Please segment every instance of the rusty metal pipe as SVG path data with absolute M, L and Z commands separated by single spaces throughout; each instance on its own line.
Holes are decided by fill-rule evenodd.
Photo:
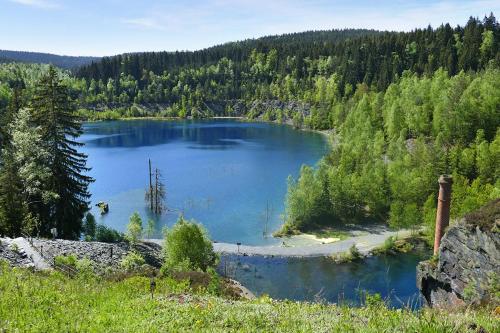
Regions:
M 451 193 L 451 189 L 453 181 L 451 175 L 441 175 L 438 181 L 440 186 L 437 206 L 436 221 L 435 232 L 434 251 L 434 255 L 438 254 L 440 243 L 446 229 L 449 224 L 450 213 Z

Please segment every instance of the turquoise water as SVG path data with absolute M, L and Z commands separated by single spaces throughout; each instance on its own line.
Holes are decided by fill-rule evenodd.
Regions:
M 90 173 L 97 181 L 91 185 L 93 212 L 99 221 L 124 232 L 129 216 L 137 210 L 145 220 L 152 217 L 156 220 L 156 237 L 160 237 L 161 228 L 165 225 L 171 226 L 181 212 L 188 218 L 193 218 L 205 225 L 213 239 L 217 241 L 258 245 L 279 243 L 271 237 L 264 237 L 266 205 L 271 208 L 268 231 L 276 230 L 281 223 L 288 174 L 297 175 L 302 164 L 314 164 L 329 150 L 325 138 L 319 134 L 294 130 L 290 127 L 276 124 L 239 122 L 234 120 L 178 121 L 135 120 L 88 123 L 84 125 L 84 135 L 79 139 L 86 144 L 82 151 L 89 155 L 88 163 L 92 168 Z M 418 306 L 418 292 L 415 285 L 415 266 L 423 258 L 423 254 L 406 254 L 397 256 L 384 256 L 338 265 L 325 258 L 267 258 L 263 257 L 223 256 L 218 271 L 237 279 L 257 295 L 266 294 L 278 299 L 359 303 L 363 291 L 378 292 L 394 306 L 411 305 Z M 162 171 L 167 189 L 167 204 L 171 211 L 158 218 L 150 214 L 144 198 L 145 189 L 148 185 L 148 158 Z M 101 216 L 94 205 L 101 200 L 109 203 L 111 209 L 107 215 Z
M 327 151 L 329 145 L 321 134 L 295 130 L 289 126 L 265 123 L 251 123 L 232 120 L 182 121 L 132 120 L 89 123 L 84 124 L 84 134 L 78 139 L 86 144 L 81 151 L 89 155 L 88 164 L 92 169 L 89 174 L 97 180 L 91 186 L 93 212 L 98 221 L 124 232 L 129 216 L 137 210 L 144 219 L 152 218 L 156 220 L 156 238 L 164 225 L 171 226 L 182 212 L 189 219 L 194 218 L 208 229 L 212 239 L 217 241 L 258 245 L 278 243 L 273 238 L 264 236 L 266 207 L 269 203 L 270 217 L 267 228 L 270 233 L 279 228 L 284 208 L 287 175 L 297 175 L 302 164 L 314 165 Z M 148 185 L 148 161 L 150 157 L 153 165 L 161 170 L 167 190 L 167 205 L 171 211 L 159 217 L 149 214 L 144 197 L 145 190 Z M 102 217 L 95 206 L 98 201 L 109 202 L 110 212 Z

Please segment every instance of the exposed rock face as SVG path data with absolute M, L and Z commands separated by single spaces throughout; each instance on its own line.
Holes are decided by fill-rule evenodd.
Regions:
M 128 252 L 132 250 L 128 243 L 112 243 L 88 242 L 61 240 L 38 240 L 34 239 L 33 244 L 42 255 L 49 261 L 53 261 L 56 256 L 74 254 L 80 259 L 87 257 L 98 265 L 106 267 L 114 267 L 119 265 L 121 260 Z M 134 249 L 138 251 L 144 258 L 146 263 L 154 267 L 161 267 L 161 246 L 151 243 L 139 243 Z
M 11 266 L 16 267 L 29 267 L 33 265 L 32 261 L 24 252 L 19 250 L 15 251 L 9 246 L 11 245 L 4 241 L 0 243 L 0 260 L 6 260 Z
M 497 199 L 476 212 L 468 215 L 448 229 L 441 242 L 439 250 L 439 258 L 437 262 L 428 261 L 420 263 L 417 269 L 417 286 L 421 291 L 428 304 L 435 307 L 451 307 L 472 304 L 481 304 L 499 301 L 494 299 L 496 293 L 500 292 L 500 235 L 499 231 L 500 221 L 500 199 Z
M 298 101 L 289 101 L 285 102 L 277 99 L 271 100 L 257 100 L 253 101 L 247 105 L 241 100 L 231 100 L 219 103 L 211 102 L 207 102 L 206 105 L 214 112 L 219 115 L 224 114 L 224 111 L 227 105 L 232 109 L 232 115 L 237 116 L 245 116 L 251 114 L 253 118 L 262 119 L 265 112 L 270 110 L 275 111 L 282 111 L 285 122 L 292 119 L 288 117 L 296 113 L 300 113 L 305 117 L 309 115 L 311 107 L 309 104 Z
M 146 263 L 151 266 L 159 268 L 162 264 L 161 251 L 161 246 L 155 243 L 143 242 L 139 243 L 132 249 L 128 243 L 112 243 L 90 242 L 62 240 L 55 240 L 33 239 L 32 249 L 40 254 L 47 263 L 52 264 L 55 257 L 60 256 L 74 255 L 79 259 L 88 258 L 96 264 L 96 268 L 117 267 L 119 266 L 123 257 L 127 255 L 129 251 L 134 250 L 139 252 L 144 258 Z M 13 266 L 33 266 L 32 260 L 21 250 L 17 252 L 12 250 L 5 240 L 0 245 L 0 259 L 6 260 Z

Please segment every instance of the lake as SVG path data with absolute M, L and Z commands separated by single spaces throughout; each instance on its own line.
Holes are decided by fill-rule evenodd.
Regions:
M 288 175 L 297 175 L 302 164 L 314 165 L 328 150 L 328 142 L 322 134 L 296 130 L 289 126 L 267 123 L 257 123 L 223 119 L 219 120 L 187 121 L 135 120 L 84 123 L 84 133 L 78 140 L 86 144 L 81 150 L 88 155 L 88 164 L 92 169 L 89 174 L 97 180 L 90 186 L 93 213 L 99 222 L 124 232 L 130 215 L 137 210 L 145 221 L 152 217 L 156 222 L 156 237 L 161 237 L 162 226 L 171 226 L 182 212 L 187 219 L 194 219 L 205 226 L 213 240 L 232 243 L 238 242 L 251 245 L 275 244 L 279 241 L 268 236 L 281 225 Z M 150 214 L 144 195 L 149 182 L 148 169 L 148 159 L 152 160 L 153 168 L 161 169 L 167 192 L 166 204 L 171 211 L 159 217 Z M 95 204 L 100 201 L 108 202 L 110 209 L 107 215 L 101 216 Z M 267 210 L 269 218 L 265 218 Z
M 99 222 L 124 232 L 130 215 L 137 210 L 145 220 L 153 217 L 156 222 L 156 237 L 161 237 L 162 226 L 171 226 L 182 212 L 188 219 L 195 219 L 206 227 L 212 239 L 221 242 L 255 245 L 271 245 L 279 242 L 268 235 L 279 228 L 283 212 L 288 175 L 297 175 L 302 164 L 314 165 L 328 150 L 328 143 L 325 137 L 317 133 L 295 130 L 289 126 L 267 123 L 255 123 L 232 120 L 183 121 L 130 120 L 89 123 L 84 124 L 84 134 L 78 139 L 86 144 L 81 151 L 89 155 L 88 164 L 92 169 L 89 174 L 97 180 L 91 186 L 93 212 Z M 378 292 L 394 306 L 411 303 L 417 305 L 418 293 L 415 284 L 415 266 L 426 255 L 419 253 L 394 256 L 380 256 L 357 262 L 337 265 L 325 258 L 273 258 L 224 255 L 217 270 L 240 281 L 257 295 L 267 294 L 274 298 L 312 301 L 320 299 L 330 302 L 346 301 L 355 304 L 359 303 L 361 291 Z M 148 159 L 162 172 L 167 191 L 167 205 L 171 210 L 157 218 L 149 212 L 144 196 L 148 183 Z M 95 205 L 100 200 L 110 203 L 110 212 L 102 217 Z M 270 211 L 267 237 L 263 234 L 266 228 L 266 211 Z
M 239 281 L 251 291 L 258 296 L 266 294 L 275 299 L 287 299 L 299 301 L 323 301 L 331 303 L 345 303 L 355 305 L 361 304 L 363 299 L 363 292 L 379 293 L 390 306 L 399 308 L 408 306 L 414 309 L 421 307 L 422 299 L 416 286 L 416 267 L 419 261 L 429 258 L 430 252 L 424 249 L 410 253 L 376 256 L 357 261 L 340 264 L 333 263 L 331 259 L 323 257 L 307 258 L 294 258 L 226 255 L 222 257 L 217 271 Z

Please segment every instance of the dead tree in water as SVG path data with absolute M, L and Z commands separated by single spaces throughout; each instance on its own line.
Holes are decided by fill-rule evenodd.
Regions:
M 150 206 L 150 210 L 153 211 L 153 194 L 152 177 L 151 160 L 149 159 L 149 193 L 150 194 L 146 193 L 146 201 L 149 196 Z
M 268 237 L 268 225 L 270 221 L 273 210 L 272 206 L 270 206 L 269 201 L 268 199 L 266 202 L 266 207 L 262 217 L 264 221 L 264 224 L 263 237 L 266 238 Z
M 161 171 L 157 168 L 155 168 L 154 175 L 154 185 L 153 182 L 153 175 L 151 167 L 151 162 L 149 159 L 149 187 L 146 191 L 145 196 L 145 200 L 149 202 L 150 210 L 156 214 L 162 214 L 162 212 L 166 210 L 165 202 L 166 194 L 166 189 L 165 185 L 162 180 Z

